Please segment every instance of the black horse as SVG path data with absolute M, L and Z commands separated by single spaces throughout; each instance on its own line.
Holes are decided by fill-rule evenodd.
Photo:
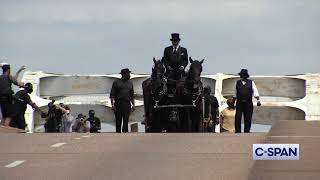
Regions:
M 202 96 L 203 90 L 203 85 L 201 81 L 202 66 L 203 60 L 199 61 L 197 60 L 193 60 L 190 56 L 189 60 L 191 65 L 187 74 L 187 76 L 180 80 L 177 86 L 177 90 L 178 98 L 181 104 L 188 105 L 192 105 L 195 107 L 189 108 L 184 108 L 184 119 L 182 127 L 183 127 L 184 131 L 189 132 L 202 132 L 203 130 L 202 125 L 203 117 L 203 94 Z
M 152 70 L 151 78 L 149 78 L 142 83 L 143 95 L 144 100 L 145 118 L 145 126 L 146 132 L 160 132 L 164 130 L 165 128 L 165 123 L 161 120 L 166 118 L 162 116 L 164 115 L 163 114 L 160 110 L 153 108 L 159 104 L 163 103 L 163 100 L 164 102 L 167 91 L 167 87 L 166 85 L 167 81 L 164 75 L 165 71 L 165 68 L 163 63 L 161 60 L 157 60 L 153 57 L 154 66 Z

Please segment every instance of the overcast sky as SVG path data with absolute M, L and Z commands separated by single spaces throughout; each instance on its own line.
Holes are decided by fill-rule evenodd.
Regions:
M 128 67 L 137 73 L 150 73 L 152 65 L 152 57 L 161 58 L 165 47 L 170 45 L 170 32 L 179 32 L 182 38 L 181 45 L 187 48 L 189 55 L 196 59 L 205 59 L 204 68 L 204 73 L 211 74 L 219 72 L 230 73 L 238 73 L 241 68 L 248 68 L 251 74 L 260 75 L 297 74 L 309 72 L 319 72 L 320 66 L 320 0 L 314 0 L 156 0 L 68 0 L 0 0 L 0 61 L 6 61 L 13 65 L 14 70 L 23 64 L 27 66 L 29 70 L 40 70 L 59 73 L 102 74 L 118 73 L 121 68 Z

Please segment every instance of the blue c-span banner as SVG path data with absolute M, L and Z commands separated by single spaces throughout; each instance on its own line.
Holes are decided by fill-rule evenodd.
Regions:
M 253 151 L 252 149 L 253 156 L 253 160 L 299 160 L 299 144 L 253 144 Z

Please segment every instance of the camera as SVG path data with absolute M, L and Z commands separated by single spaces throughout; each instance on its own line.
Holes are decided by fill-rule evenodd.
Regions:
M 84 117 L 80 118 L 80 121 L 83 122 L 85 120 L 86 116 L 82 116 Z
M 80 122 L 83 122 L 85 120 L 86 116 L 82 114 L 78 114 L 78 117 L 76 119 L 80 120 Z

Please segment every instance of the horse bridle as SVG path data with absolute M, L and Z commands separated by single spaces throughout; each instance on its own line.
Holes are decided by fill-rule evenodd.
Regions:
M 153 84 L 152 86 L 153 86 L 151 91 L 152 97 L 155 102 L 156 105 L 158 105 L 158 103 L 167 92 L 167 88 L 166 83 L 167 85 L 167 80 L 165 76 L 164 77 L 163 73 L 157 73 L 156 76 L 156 78 L 153 77 L 152 80 L 154 82 L 158 80 L 159 81 L 161 81 L 162 88 L 161 91 L 157 91 L 158 89 L 158 87 L 154 88 Z M 157 92 L 157 97 L 159 97 L 157 100 L 155 95 Z
M 195 102 L 198 100 L 202 93 L 203 89 L 202 84 L 201 86 L 201 81 L 199 81 L 201 80 L 197 81 L 198 87 L 197 86 L 197 91 L 196 92 L 192 92 L 191 94 L 192 98 L 192 102 L 193 106 L 195 106 Z
M 161 81 L 162 87 L 163 87 L 161 91 L 157 93 L 158 97 L 159 97 L 158 100 L 155 98 L 154 94 L 155 94 L 154 89 L 153 87 L 151 93 L 153 98 L 153 99 L 155 102 L 155 106 L 157 106 L 159 102 L 160 100 L 161 102 L 161 100 L 167 92 L 167 84 L 166 86 L 167 82 L 167 79 L 163 76 L 161 80 L 163 81 Z
M 191 80 L 195 83 L 192 84 L 197 84 L 198 86 L 195 92 L 191 92 L 192 102 L 193 106 L 195 106 L 195 102 L 198 100 L 202 93 L 203 89 L 201 82 L 201 80 Z M 190 70 L 188 71 L 192 71 L 190 67 Z M 190 74 L 188 75 L 189 77 L 190 79 Z M 200 71 L 202 71 L 201 69 Z M 194 72 L 190 72 L 192 73 Z M 193 88 L 192 90 L 194 90 Z

